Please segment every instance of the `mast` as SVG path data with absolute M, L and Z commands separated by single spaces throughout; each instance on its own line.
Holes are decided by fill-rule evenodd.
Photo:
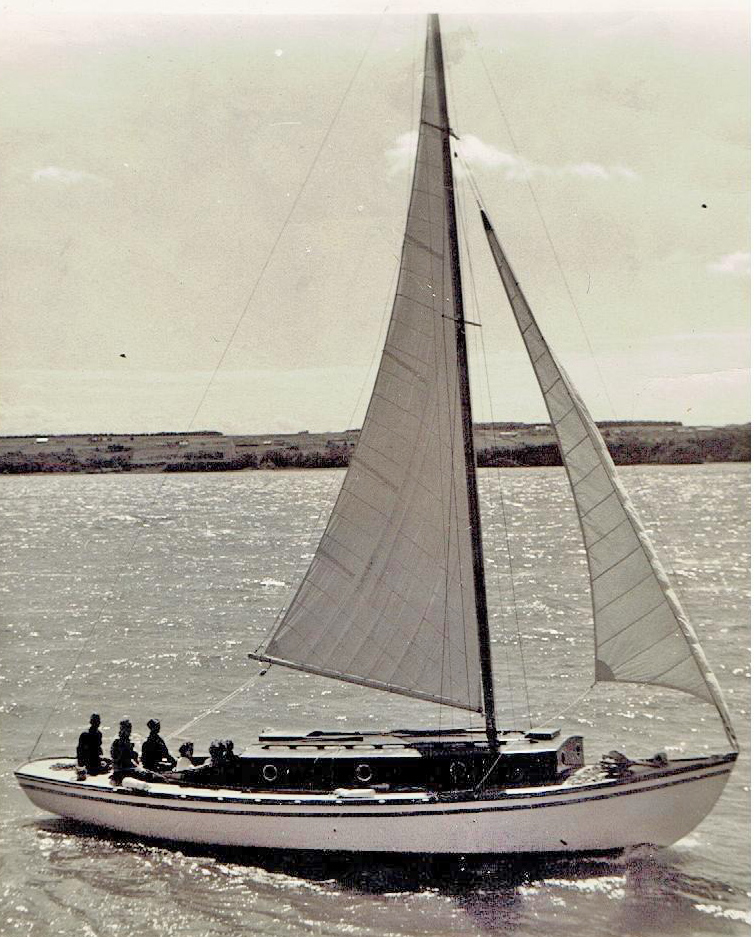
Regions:
M 443 132 L 442 151 L 444 182 L 447 201 L 448 230 L 451 256 L 451 275 L 454 304 L 457 357 L 468 503 L 472 544 L 473 571 L 484 712 L 487 738 L 492 749 L 497 747 L 496 715 L 482 542 L 482 536 L 477 484 L 464 312 L 456 217 L 456 209 L 450 143 L 451 130 L 449 125 L 443 52 L 438 14 L 429 14 L 429 25 L 428 41 L 435 45 L 437 66 L 436 77 L 440 116 L 440 128 Z
M 493 750 L 497 743 L 467 359 L 447 106 L 438 16 L 428 18 L 418 143 L 394 301 L 375 383 L 359 437 L 337 499 L 307 571 L 263 652 L 250 654 L 253 659 L 485 715 L 488 740 Z

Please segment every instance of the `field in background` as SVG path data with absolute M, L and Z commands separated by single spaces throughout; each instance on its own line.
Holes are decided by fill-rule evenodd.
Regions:
M 0 437 L 0 473 L 12 474 L 68 472 L 157 472 L 234 470 L 268 468 L 346 467 L 360 434 L 357 429 L 342 432 L 246 435 L 227 436 L 218 432 L 138 434 L 88 434 L 49 436 Z M 676 423 L 617 421 L 598 425 L 617 464 L 688 464 L 723 461 L 750 461 L 750 424 L 715 427 L 689 427 Z M 557 465 L 561 463 L 554 433 L 548 424 L 499 423 L 475 425 L 475 442 L 479 466 L 514 466 Z

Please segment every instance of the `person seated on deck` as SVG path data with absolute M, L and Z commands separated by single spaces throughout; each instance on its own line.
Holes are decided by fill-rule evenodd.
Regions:
M 195 766 L 192 760 L 193 754 L 193 742 L 184 742 L 179 749 L 179 758 L 173 771 L 179 772 L 187 770 L 194 770 Z
M 207 762 L 189 772 L 184 773 L 185 778 L 191 778 L 191 783 L 216 784 L 221 784 L 225 782 L 227 773 L 225 762 L 225 747 L 222 742 L 215 740 L 210 743 L 208 750 L 210 758 Z
M 88 775 L 96 775 L 102 772 L 104 766 L 101 759 L 102 753 L 102 734 L 99 729 L 101 720 L 97 713 L 91 715 L 89 728 L 80 734 L 76 753 L 78 766 L 85 769 Z
M 223 747 L 223 762 L 225 770 L 225 777 L 229 782 L 233 782 L 238 778 L 241 766 L 241 759 L 234 751 L 234 742 L 228 738 L 222 743 Z
M 114 784 L 120 784 L 124 777 L 129 776 L 136 777 L 140 774 L 136 769 L 139 760 L 131 738 L 132 723 L 127 719 L 120 721 L 118 737 L 112 743 L 110 752 L 112 761 L 113 771 L 111 779 Z
M 169 771 L 174 769 L 177 763 L 175 758 L 170 755 L 166 744 L 159 734 L 161 726 L 159 720 L 151 719 L 147 722 L 147 726 L 150 731 L 147 739 L 143 742 L 141 750 L 142 765 L 146 770 L 156 772 Z

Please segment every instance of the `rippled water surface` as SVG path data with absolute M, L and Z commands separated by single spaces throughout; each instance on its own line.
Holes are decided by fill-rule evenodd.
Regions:
M 360 935 L 559 934 L 568 935 L 716 935 L 748 933 L 749 754 L 748 467 L 744 465 L 623 468 L 622 475 L 672 575 L 726 695 L 744 751 L 717 808 L 691 835 L 667 850 L 640 849 L 612 857 L 545 860 L 380 859 L 191 849 L 95 832 L 39 813 L 16 787 L 11 770 L 30 754 L 71 754 L 91 711 L 100 711 L 107 744 L 125 713 L 141 729 L 149 716 L 159 716 L 167 735 L 258 674 L 245 655 L 262 641 L 307 564 L 341 479 L 338 472 L 254 472 L 234 474 L 1 477 L 0 579 L 3 646 L 0 785 L 3 935 Z M 717 720 L 703 703 L 660 689 L 603 686 L 580 698 L 592 681 L 592 641 L 584 563 L 566 482 L 559 468 L 481 472 L 488 577 L 500 723 L 521 727 L 546 723 L 585 734 L 588 758 L 616 747 L 631 754 L 717 751 L 726 745 Z M 303 674 L 272 670 L 191 729 L 199 750 L 214 736 L 234 737 L 238 749 L 264 729 L 364 728 L 450 724 L 467 716 Z

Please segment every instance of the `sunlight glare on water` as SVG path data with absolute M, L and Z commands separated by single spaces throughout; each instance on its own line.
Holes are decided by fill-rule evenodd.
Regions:
M 619 856 L 540 859 L 398 858 L 268 854 L 141 843 L 128 836 L 95 832 L 38 812 L 17 788 L 12 773 L 42 735 L 36 754 L 71 754 L 91 711 L 101 712 L 108 745 L 122 716 L 130 715 L 137 735 L 151 716 L 160 717 L 166 735 L 259 673 L 245 656 L 261 644 L 306 568 L 342 475 L 331 471 L 218 473 L 183 476 L 131 475 L 14 476 L 0 479 L 5 525 L 0 533 L 0 581 L 3 639 L 0 833 L 3 859 L 3 934 L 12 935 L 280 935 L 541 935 L 557 928 L 562 935 L 736 935 L 748 933 L 749 681 L 748 469 L 747 465 L 641 466 L 620 470 L 694 623 L 729 704 L 744 751 L 715 811 L 687 837 L 668 850 L 635 849 Z M 662 689 L 603 685 L 576 703 L 592 682 L 593 648 L 585 566 L 568 487 L 559 468 L 481 471 L 481 496 L 499 716 L 502 726 L 552 725 L 585 735 L 589 759 L 616 747 L 629 754 L 714 752 L 726 746 L 716 716 L 702 703 Z M 214 737 L 234 737 L 238 750 L 264 730 L 361 729 L 477 723 L 476 718 L 321 678 L 274 669 L 191 730 L 199 751 Z

